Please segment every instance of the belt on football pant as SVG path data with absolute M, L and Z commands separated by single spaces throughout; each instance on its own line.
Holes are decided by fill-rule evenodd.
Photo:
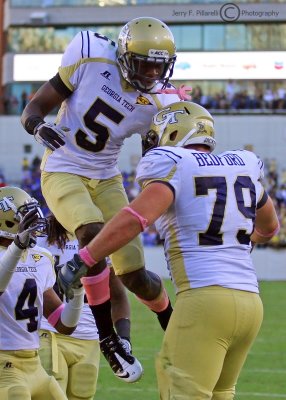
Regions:
M 58 359 L 58 349 L 56 335 L 54 332 L 47 330 L 41 329 L 42 333 L 41 336 L 45 335 L 47 338 L 47 335 L 50 335 L 51 339 L 51 343 L 52 361 L 52 372 L 56 374 L 59 372 Z
M 7 354 L 22 358 L 30 358 L 38 356 L 38 350 L 12 350 L 8 351 L 4 350 L 5 354 Z

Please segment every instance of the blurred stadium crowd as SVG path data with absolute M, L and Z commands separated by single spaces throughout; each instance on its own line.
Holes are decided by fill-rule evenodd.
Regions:
M 226 89 L 213 95 L 204 94 L 200 86 L 194 87 L 192 93 L 192 101 L 197 103 L 208 109 L 221 110 L 286 110 L 286 89 L 282 86 L 275 91 L 273 91 L 269 88 L 264 91 L 254 85 L 248 85 L 247 89 L 241 88 L 237 82 L 229 81 L 226 85 Z
M 286 110 L 286 86 L 282 85 L 275 90 L 274 90 L 269 87 L 264 90 L 254 84 L 248 83 L 247 87 L 242 86 L 237 82 L 229 80 L 226 84 L 224 90 L 218 91 L 211 94 L 205 93 L 199 85 L 194 87 L 192 93 L 192 100 L 196 103 L 201 105 L 209 110 L 220 110 L 223 112 L 230 112 L 236 110 L 260 110 L 260 112 Z M 34 93 L 28 93 L 24 90 L 19 98 L 13 95 L 7 96 L 3 99 L 3 109 L 5 115 L 16 115 L 21 114 L 28 101 L 32 98 Z
M 274 201 L 280 220 L 281 228 L 279 234 L 274 237 L 267 245 L 263 245 L 259 247 L 270 246 L 277 249 L 286 247 L 286 170 L 281 170 L 275 159 L 264 159 L 265 171 L 264 185 L 267 191 L 271 196 Z M 42 195 L 40 181 L 40 166 L 41 160 L 37 157 L 35 157 L 30 164 L 25 157 L 22 162 L 22 181 L 19 186 L 40 202 L 42 209 L 45 215 L 49 215 L 49 210 Z M 140 187 L 135 180 L 135 171 L 130 172 L 122 172 L 124 185 L 130 202 L 135 198 L 140 191 Z M 161 244 L 161 241 L 157 232 L 154 226 L 149 226 L 142 234 L 142 239 L 145 246 L 156 246 Z M 4 175 L 0 171 L 0 187 L 10 183 L 5 181 Z

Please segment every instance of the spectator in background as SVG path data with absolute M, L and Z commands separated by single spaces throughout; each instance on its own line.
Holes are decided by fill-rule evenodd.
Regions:
M 6 181 L 4 173 L 0 170 L 0 187 L 5 187 L 6 185 Z
M 21 95 L 21 111 L 20 109 L 21 113 L 22 113 L 27 104 L 28 100 L 28 96 L 26 91 L 23 91 Z
M 9 109 L 8 114 L 13 115 L 18 115 L 19 113 L 19 101 L 15 95 L 10 95 L 8 99 L 9 103 Z
M 229 105 L 232 101 L 234 97 L 235 93 L 237 93 L 239 91 L 239 87 L 238 86 L 233 80 L 229 80 L 227 83 L 225 88 L 226 98 L 229 103 Z
M 5 179 L 3 174 L 1 172 L 0 175 L 0 187 L 5 187 L 6 185 Z
M 277 188 L 276 195 L 277 205 L 280 210 L 281 210 L 282 207 L 286 207 L 286 184 L 282 184 Z
M 143 242 L 143 245 L 149 247 L 157 246 L 160 242 L 160 238 L 157 230 L 156 229 L 155 225 L 150 225 L 152 226 L 147 227 L 141 234 Z
M 286 92 L 284 87 L 282 86 L 278 88 L 274 95 L 275 99 L 274 102 L 274 106 L 272 106 L 276 109 L 282 109 L 286 107 Z
M 202 94 L 202 90 L 200 86 L 195 86 L 192 91 L 192 101 L 198 104 L 201 104 Z
M 272 90 L 269 88 L 264 92 L 263 97 L 263 106 L 268 109 L 272 109 L 273 107 L 274 96 Z

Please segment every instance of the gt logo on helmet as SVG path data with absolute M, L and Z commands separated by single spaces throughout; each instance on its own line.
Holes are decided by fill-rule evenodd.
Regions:
M 170 124 L 174 124 L 178 122 L 177 118 L 177 114 L 183 114 L 187 113 L 183 110 L 179 110 L 171 111 L 170 112 L 171 108 L 167 108 L 157 113 L 153 118 L 153 122 L 155 125 L 159 125 L 166 124 L 164 125 Z
M 6 199 L 13 201 L 15 199 L 11 196 L 9 197 L 0 199 L 0 208 L 4 211 L 2 212 L 6 212 L 12 209 L 9 204 L 9 203 Z

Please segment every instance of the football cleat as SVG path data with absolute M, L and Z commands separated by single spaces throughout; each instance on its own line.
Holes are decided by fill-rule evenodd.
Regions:
M 114 374 L 121 380 L 127 383 L 132 383 L 138 381 L 141 377 L 143 373 L 143 369 L 139 361 L 132 355 L 131 346 L 130 342 L 125 339 L 121 339 L 117 334 L 112 334 L 100 342 L 100 347 L 101 351 L 109 364 Z

